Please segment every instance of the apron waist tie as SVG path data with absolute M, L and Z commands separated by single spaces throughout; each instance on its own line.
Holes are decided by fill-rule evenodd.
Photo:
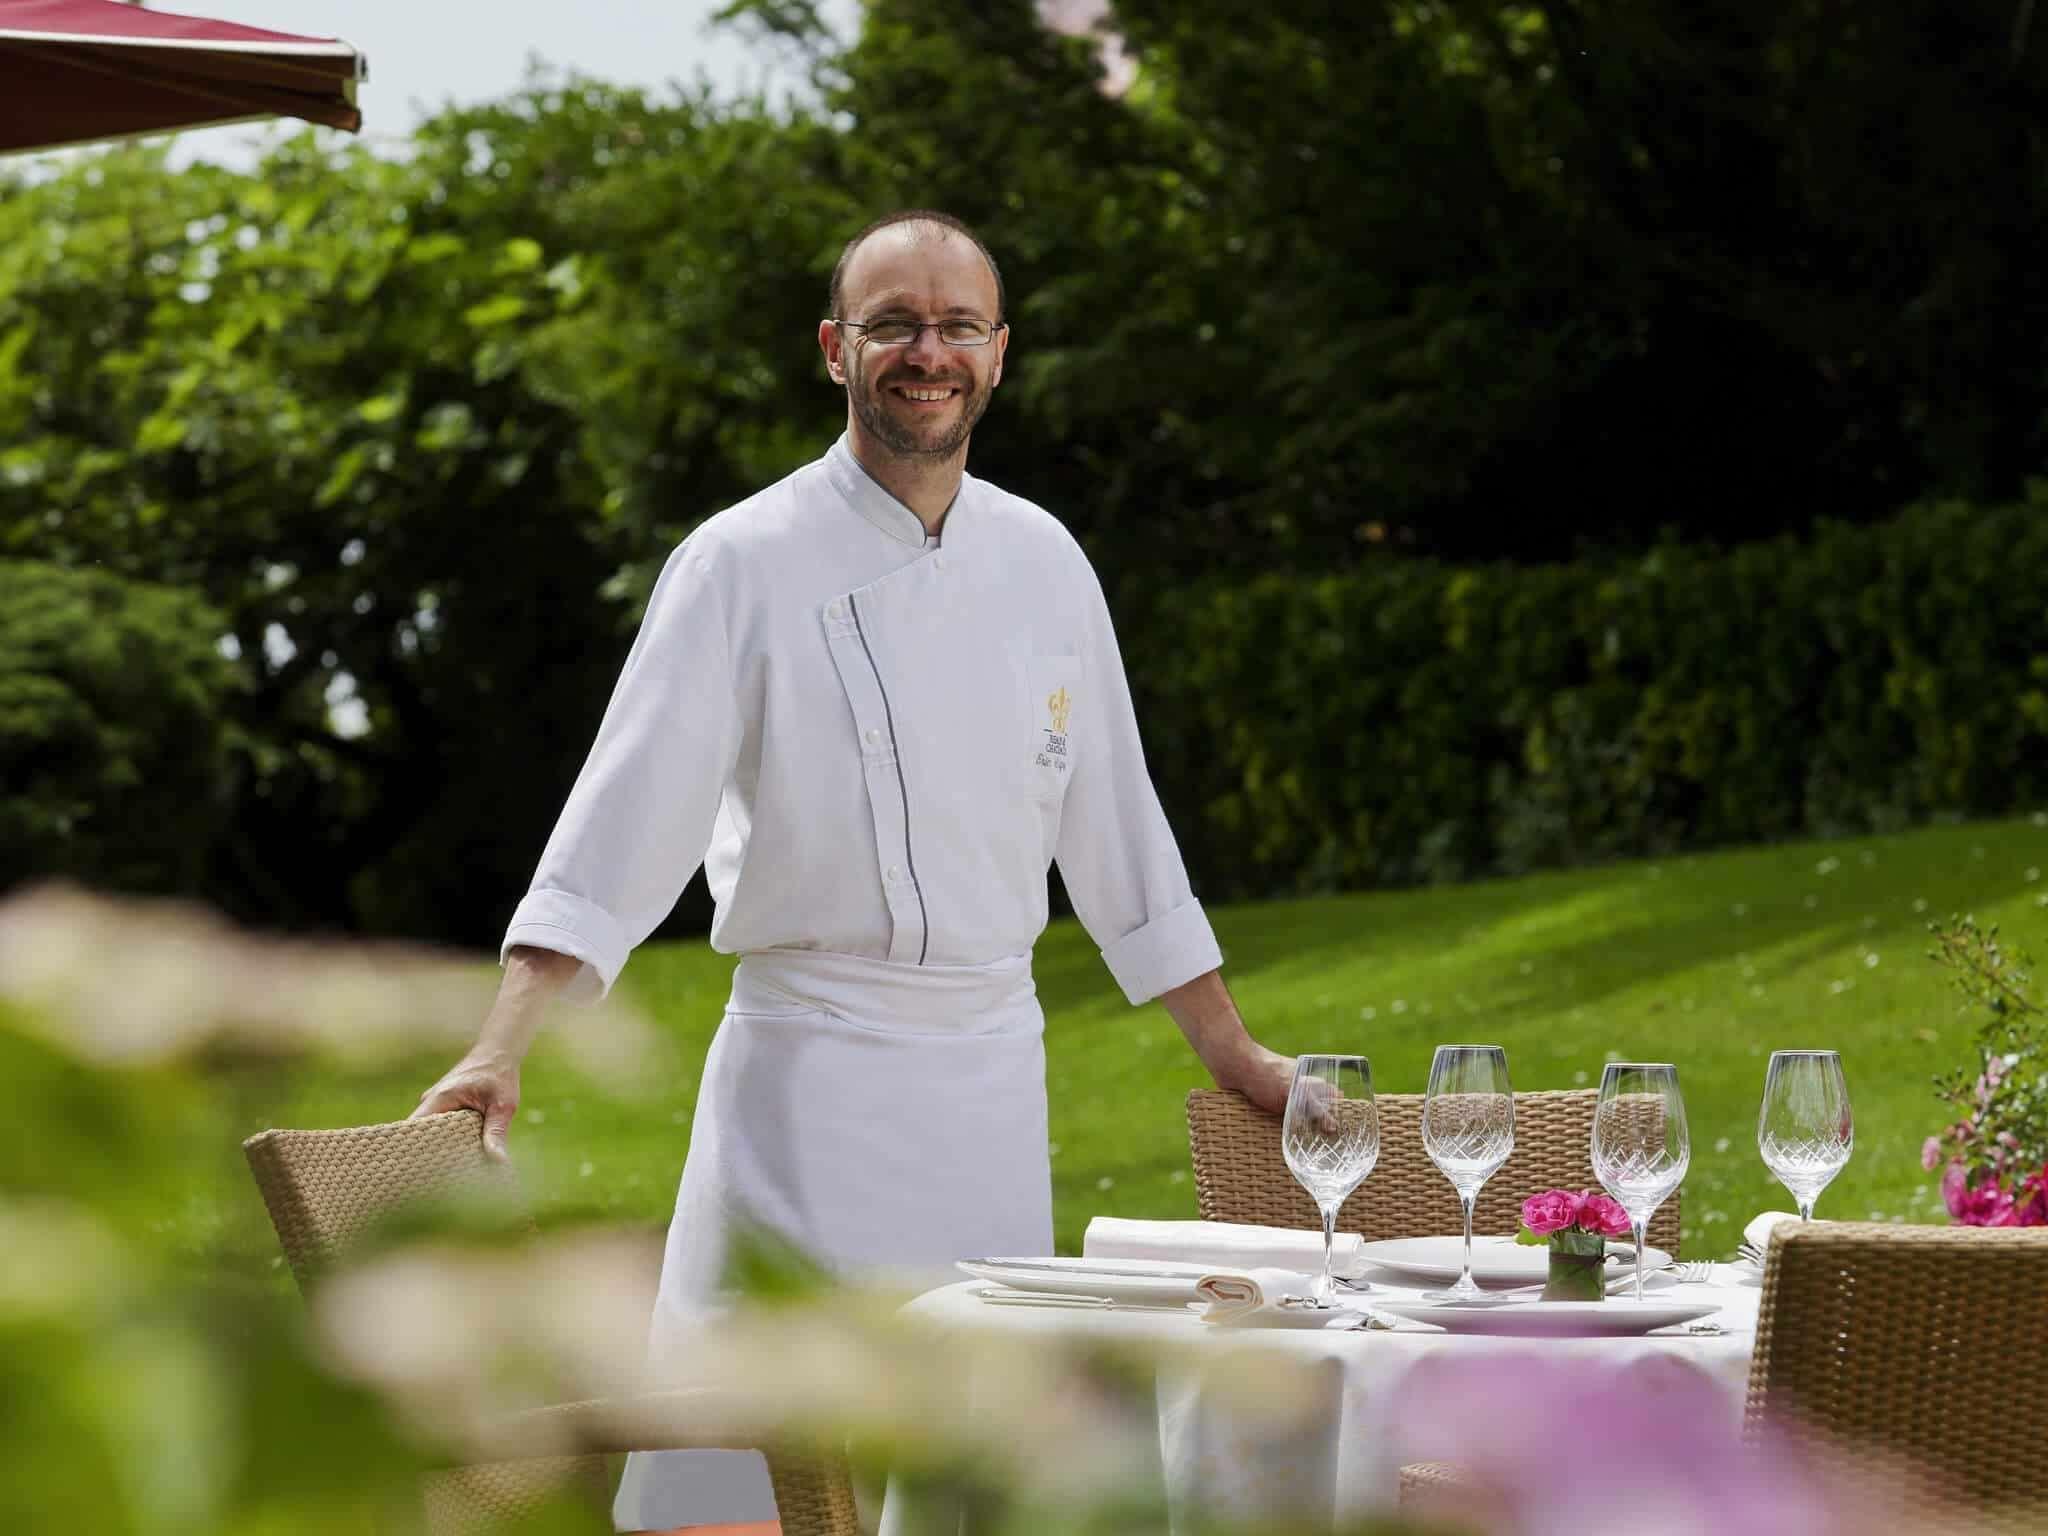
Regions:
M 821 950 L 770 949 L 744 952 L 734 973 L 732 1005 L 736 1011 L 774 1011 L 759 1006 L 766 1001 L 821 1010 L 876 1029 L 975 1033 L 1011 1032 L 1021 1009 L 1034 1002 L 1036 991 L 1028 952 L 977 965 L 918 965 Z M 1039 1017 L 1035 1005 L 1027 1010 L 1034 1025 Z

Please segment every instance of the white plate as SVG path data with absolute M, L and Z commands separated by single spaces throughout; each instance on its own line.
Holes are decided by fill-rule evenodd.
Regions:
M 1449 1332 L 1527 1337 L 1633 1336 L 1706 1317 L 1721 1309 L 1714 1303 L 1675 1303 L 1613 1299 L 1599 1302 L 1533 1302 L 1474 1307 L 1376 1299 L 1373 1307 L 1378 1311 L 1436 1326 Z
M 1431 1236 L 1364 1243 L 1358 1252 L 1361 1260 L 1411 1283 L 1440 1284 L 1455 1282 L 1461 1273 L 1463 1246 L 1462 1236 Z M 1548 1269 L 1548 1246 L 1520 1245 L 1510 1236 L 1475 1236 L 1473 1243 L 1473 1277 L 1479 1285 L 1506 1286 L 1544 1283 Z M 1645 1248 L 1645 1271 L 1666 1267 L 1672 1262 L 1669 1254 L 1654 1248 Z M 1615 1245 L 1609 1245 L 1607 1269 L 1611 1275 L 1633 1264 L 1618 1257 Z M 1621 1252 L 1631 1252 L 1628 1244 L 1621 1244 Z
M 1173 1262 L 1133 1259 L 1090 1259 L 1075 1257 L 991 1258 L 957 1261 L 956 1267 L 972 1277 L 1017 1290 L 1045 1294 L 1093 1297 L 1144 1305 L 1184 1305 L 1196 1302 L 1196 1282 L 1216 1269 Z

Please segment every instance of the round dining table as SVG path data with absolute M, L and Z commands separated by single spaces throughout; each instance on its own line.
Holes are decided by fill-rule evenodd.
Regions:
M 1588 1359 L 1623 1368 L 1654 1359 L 1688 1365 L 1716 1384 L 1733 1425 L 1740 1423 L 1761 1295 L 1756 1274 L 1746 1266 L 1715 1265 L 1700 1282 L 1658 1282 L 1649 1300 L 1710 1306 L 1711 1313 L 1679 1327 L 1626 1335 L 1514 1337 L 1448 1331 L 1379 1311 L 1382 1304 L 1422 1300 L 1422 1287 L 1373 1273 L 1370 1290 L 1340 1296 L 1340 1304 L 1371 1314 L 1357 1326 L 1336 1328 L 1212 1324 L 1195 1309 L 1158 1310 L 1084 1304 L 1014 1305 L 985 1299 L 1001 1289 L 970 1279 L 928 1291 L 906 1306 L 902 1315 L 916 1326 L 950 1336 L 973 1330 L 1006 1330 L 1014 1337 L 1076 1337 L 1164 1346 L 1155 1382 L 1158 1462 L 1138 1475 L 1159 1478 L 1177 1529 L 1201 1515 L 1249 1521 L 1274 1518 L 1312 1529 L 1389 1512 L 1398 1502 L 1403 1437 L 1397 1433 L 1407 1375 L 1434 1358 L 1498 1358 Z M 1313 1397 L 1277 1436 L 1270 1416 L 1235 1411 L 1228 1370 L 1203 1370 L 1202 1357 L 1242 1349 L 1274 1352 L 1311 1368 L 1299 1374 Z M 933 1529 L 930 1515 L 893 1490 L 883 1513 L 882 1536 Z M 1625 1309 L 1633 1303 L 1618 1296 L 1603 1304 Z

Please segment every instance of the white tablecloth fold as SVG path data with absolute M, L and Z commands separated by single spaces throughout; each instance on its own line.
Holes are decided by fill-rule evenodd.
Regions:
M 1151 1221 L 1097 1216 L 1091 1219 L 1083 1236 L 1084 1257 L 1176 1261 L 1234 1269 L 1275 1268 L 1319 1274 L 1323 1263 L 1323 1241 L 1321 1232 L 1240 1224 L 1199 1221 Z M 1333 1246 L 1333 1273 L 1354 1277 L 1363 1266 L 1360 1235 L 1338 1233 Z

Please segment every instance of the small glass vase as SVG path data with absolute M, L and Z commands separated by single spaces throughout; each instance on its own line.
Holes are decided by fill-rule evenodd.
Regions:
M 1550 1235 L 1547 1280 L 1540 1299 L 1544 1301 L 1602 1301 L 1605 1297 L 1605 1238 L 1598 1234 L 1574 1230 Z

